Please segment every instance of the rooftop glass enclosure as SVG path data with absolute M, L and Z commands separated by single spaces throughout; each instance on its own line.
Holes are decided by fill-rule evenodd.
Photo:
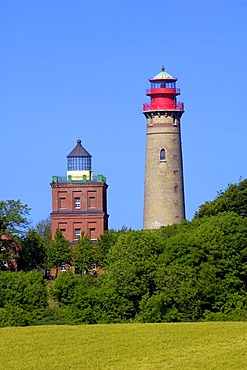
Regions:
M 68 171 L 81 170 L 91 170 L 91 157 L 68 157 L 67 160 L 67 169 Z
M 171 82 L 160 81 L 158 82 L 151 82 L 151 88 L 176 88 L 176 83 L 175 81 Z

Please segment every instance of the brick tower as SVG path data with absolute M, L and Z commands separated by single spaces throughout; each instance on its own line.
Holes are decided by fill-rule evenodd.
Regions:
M 67 157 L 67 175 L 64 179 L 63 177 L 53 176 L 51 185 L 52 191 L 52 210 L 51 217 L 53 237 L 56 229 L 62 230 L 66 238 L 72 243 L 76 241 L 82 232 L 90 236 L 91 240 L 96 240 L 108 227 L 107 200 L 107 188 L 106 179 L 102 174 L 94 178 L 91 166 L 91 156 L 81 144 L 81 140 L 77 140 L 77 146 L 71 151 Z
M 163 66 L 161 72 L 153 78 L 149 79 L 151 83 L 151 88 L 146 91 L 146 95 L 150 97 L 150 103 L 143 104 L 143 112 L 147 120 L 146 152 L 145 175 L 144 214 L 144 229 L 153 229 L 168 225 L 175 223 L 180 223 L 185 216 L 183 176 L 182 159 L 180 119 L 184 111 L 184 103 L 177 102 L 176 98 L 180 93 L 180 89 L 176 89 L 176 84 L 177 78 L 174 78 L 165 71 Z

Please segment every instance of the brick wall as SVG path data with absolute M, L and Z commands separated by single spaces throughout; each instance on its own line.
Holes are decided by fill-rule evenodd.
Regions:
M 79 183 L 51 183 L 52 193 L 52 211 L 51 215 L 52 227 L 52 233 L 53 237 L 57 228 L 63 231 L 65 237 L 72 242 L 76 240 L 78 236 L 79 230 L 90 236 L 93 239 L 97 239 L 108 227 L 107 203 L 106 200 L 107 185 L 102 182 L 84 182 Z

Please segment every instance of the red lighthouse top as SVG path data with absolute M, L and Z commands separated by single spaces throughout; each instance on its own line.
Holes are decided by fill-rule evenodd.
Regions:
M 151 83 L 151 88 L 146 90 L 146 95 L 151 97 L 150 103 L 143 104 L 143 112 L 154 111 L 184 111 L 184 104 L 176 101 L 176 96 L 180 94 L 180 89 L 176 88 L 176 84 L 177 78 L 173 77 L 166 72 L 164 67 L 162 67 L 161 72 L 154 77 L 149 79 Z
M 161 82 L 165 80 L 168 82 L 173 82 L 177 81 L 177 78 L 172 77 L 171 75 L 166 72 L 164 66 L 162 66 L 161 71 L 162 72 L 160 72 L 154 77 L 149 79 L 150 82 L 155 82 L 153 81 L 159 82 L 159 81 Z

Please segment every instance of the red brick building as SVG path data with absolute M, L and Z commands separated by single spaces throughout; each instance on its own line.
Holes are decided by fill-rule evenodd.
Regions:
M 74 244 L 82 232 L 88 235 L 92 240 L 96 240 L 108 227 L 107 200 L 107 188 L 106 179 L 103 175 L 93 176 L 93 172 L 91 166 L 91 156 L 81 144 L 81 140 L 77 140 L 77 146 L 71 151 L 67 157 L 67 175 L 65 178 L 57 176 L 53 176 L 51 185 L 52 191 L 52 210 L 51 217 L 53 237 L 56 229 L 62 230 L 65 237 Z

